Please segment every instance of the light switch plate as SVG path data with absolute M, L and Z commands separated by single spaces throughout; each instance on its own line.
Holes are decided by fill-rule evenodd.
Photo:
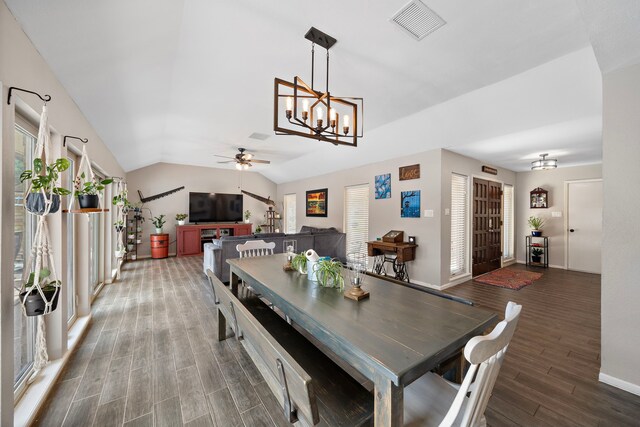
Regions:
M 432 210 L 424 210 L 424 217 L 434 217 L 434 211 Z
M 561 218 L 562 216 L 562 212 L 560 211 L 554 211 L 556 212 L 552 212 L 552 217 L 557 218 Z
M 447 216 L 450 215 L 450 210 L 449 208 L 445 208 L 445 212 L 443 213 Z

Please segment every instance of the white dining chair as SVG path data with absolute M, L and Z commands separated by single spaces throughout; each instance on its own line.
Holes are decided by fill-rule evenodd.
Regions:
M 438 426 L 442 427 L 455 426 L 486 426 L 484 413 L 510 341 L 514 333 L 522 306 L 510 301 L 506 306 L 505 319 L 497 324 L 489 335 L 473 337 L 464 348 L 464 356 L 471 365 L 461 385 L 456 389 L 457 385 L 450 383 L 434 373 L 428 373 L 415 381 L 404 389 L 404 416 L 405 426 Z
M 273 242 L 268 243 L 263 240 L 251 240 L 241 244 L 236 245 L 236 249 L 238 252 L 240 258 L 262 256 L 269 255 L 273 255 L 275 246 L 275 243 Z

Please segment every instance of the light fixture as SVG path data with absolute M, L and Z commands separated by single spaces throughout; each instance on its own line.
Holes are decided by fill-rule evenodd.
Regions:
M 540 154 L 541 159 L 531 162 L 531 170 L 542 170 L 553 169 L 557 168 L 557 159 L 547 159 L 548 153 L 543 153 L 545 154 Z
M 292 83 L 278 78 L 274 79 L 274 130 L 277 135 L 295 135 L 332 143 L 356 147 L 358 138 L 362 138 L 362 122 L 363 98 L 351 97 L 339 97 L 331 95 L 329 91 L 329 50 L 338 40 L 315 28 L 311 27 L 304 37 L 312 42 L 311 59 L 311 86 L 307 85 L 301 78 L 296 76 Z M 326 49 L 326 81 L 325 92 L 314 90 L 315 45 L 317 44 Z M 340 119 L 342 115 L 342 126 L 340 126 Z

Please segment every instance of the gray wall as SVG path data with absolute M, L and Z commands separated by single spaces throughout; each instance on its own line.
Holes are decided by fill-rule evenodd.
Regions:
M 153 216 L 165 215 L 167 221 L 163 229 L 164 233 L 169 233 L 171 243 L 169 247 L 170 254 L 176 254 L 175 214 L 180 213 L 188 213 L 188 198 L 189 192 L 214 192 L 240 194 L 240 189 L 265 197 L 270 197 L 275 200 L 277 192 L 276 185 L 260 174 L 246 171 L 241 172 L 234 169 L 223 169 L 191 166 L 165 163 L 159 163 L 139 169 L 126 173 L 128 197 L 131 202 L 139 202 L 138 189 L 146 197 L 185 185 L 185 189 L 163 198 L 148 202 L 143 207 L 151 210 Z M 264 222 L 264 215 L 267 209 L 266 204 L 244 195 L 243 201 L 244 209 L 252 212 L 251 222 L 255 231 L 256 224 Z M 142 244 L 138 246 L 138 256 L 143 257 L 150 256 L 149 235 L 156 232 L 149 218 L 149 211 L 145 209 L 142 215 L 147 218 L 143 226 Z
M 515 249 L 517 260 L 521 262 L 525 262 L 526 253 L 525 248 L 525 236 L 531 234 L 527 221 L 530 216 L 538 216 L 544 218 L 545 222 L 543 234 L 549 237 L 549 264 L 554 267 L 565 268 L 565 238 L 564 234 L 565 210 L 565 200 L 564 189 L 565 181 L 602 178 L 602 164 L 586 166 L 564 167 L 552 170 L 521 172 L 517 173 L 515 197 Z M 530 209 L 529 195 L 531 190 L 540 187 L 548 191 L 548 209 Z M 563 217 L 552 217 L 550 212 L 561 212 Z
M 640 299 L 640 263 L 637 258 L 640 251 L 640 227 L 639 223 L 640 201 L 639 192 L 640 184 L 640 63 L 608 74 L 604 74 L 603 161 L 604 200 L 602 276 L 602 348 L 601 379 L 611 383 L 611 378 L 602 378 L 603 374 L 631 384 L 636 394 L 640 393 L 640 370 L 637 365 L 640 358 L 640 318 L 638 306 Z M 621 387 L 625 384 L 613 384 Z

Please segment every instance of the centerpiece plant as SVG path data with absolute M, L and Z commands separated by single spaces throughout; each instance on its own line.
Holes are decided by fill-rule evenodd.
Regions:
M 158 216 L 150 218 L 156 230 L 156 234 L 162 234 L 162 230 L 163 226 L 166 222 L 164 214 Z
M 83 171 L 74 181 L 74 186 L 75 190 L 74 195 L 78 197 L 78 202 L 81 209 L 98 208 L 99 204 L 99 195 L 105 188 L 105 186 L 112 183 L 114 179 L 108 178 L 100 180 L 94 177 L 90 180 L 86 180 L 86 175 Z
M 175 218 L 178 223 L 178 225 L 183 225 L 185 224 L 185 220 L 188 216 L 188 214 L 182 213 L 178 213 L 180 214 L 176 214 Z
M 69 159 L 63 158 L 56 159 L 51 165 L 46 165 L 39 157 L 33 160 L 33 168 L 29 170 L 25 170 L 20 176 L 20 182 L 30 181 L 30 191 L 26 198 L 26 207 L 29 212 L 37 214 L 45 214 L 47 202 L 51 204 L 49 213 L 54 213 L 59 210 L 60 202 L 60 196 L 72 194 L 69 190 L 55 185 L 60 173 L 66 170 L 70 167 Z
M 251 211 L 249 210 L 245 210 L 243 214 L 244 216 L 245 223 L 249 223 L 249 222 L 251 215 Z
M 307 260 L 306 256 L 304 252 L 299 253 L 301 254 L 296 254 L 293 258 L 291 262 L 291 266 L 301 274 L 307 274 Z
M 324 287 L 336 288 L 340 290 L 344 289 L 344 280 L 342 276 L 342 264 L 339 260 L 333 259 L 322 259 L 315 265 L 314 270 L 319 284 Z

